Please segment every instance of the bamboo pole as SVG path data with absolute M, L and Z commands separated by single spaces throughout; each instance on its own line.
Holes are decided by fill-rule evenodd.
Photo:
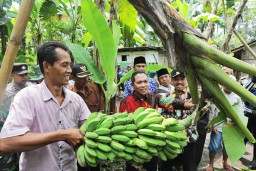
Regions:
M 245 41 L 236 30 L 233 30 L 233 31 L 238 38 L 244 46 L 251 54 L 256 60 L 256 54 L 254 52 L 248 45 Z
M 30 14 L 32 10 L 34 3 L 35 0 L 22 0 L 16 20 L 10 38 L 2 63 L 0 73 L 0 102 L 2 102 L 3 95 L 6 87 L 8 79 L 11 73 L 12 68 L 20 45 L 22 41 Z

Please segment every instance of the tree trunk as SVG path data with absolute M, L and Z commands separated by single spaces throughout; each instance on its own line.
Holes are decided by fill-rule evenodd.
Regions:
M 18 15 L 11 34 L 9 43 L 5 53 L 5 55 L 2 62 L 2 67 L 0 71 L 0 103 L 1 103 L 3 96 L 7 83 L 9 77 L 18 51 L 20 45 L 25 32 L 25 30 L 30 14 L 34 4 L 34 0 L 23 0 L 21 3 Z
M 226 52 L 230 53 L 230 50 L 229 43 L 232 36 L 233 31 L 235 28 L 238 20 L 242 15 L 243 10 L 248 0 L 243 0 L 241 3 L 241 4 L 236 13 L 236 15 L 233 21 L 231 26 L 228 31 L 227 38 L 226 38 L 224 43 L 222 47 L 223 51 Z
M 210 21 L 209 20 L 208 25 L 203 34 L 203 36 L 204 34 L 206 38 L 209 39 L 210 36 L 211 38 L 213 30 L 215 24 L 213 24 L 215 23 Z M 211 14 L 216 15 L 217 11 L 218 3 L 219 5 L 219 0 L 215 0 L 214 4 L 212 8 Z
M 109 23 L 111 30 L 112 28 L 112 21 L 114 20 L 118 21 L 118 4 L 117 0 L 111 0 L 110 5 L 111 5 L 110 10 L 110 16 Z
M 169 57 L 169 61 L 170 65 L 177 68 L 182 71 L 185 71 L 184 67 L 185 67 L 184 63 L 185 53 L 183 45 L 183 34 L 184 32 L 195 35 L 201 38 L 205 39 L 203 35 L 186 22 L 178 13 L 169 3 L 165 1 L 147 0 L 142 1 L 132 0 L 128 0 L 147 21 L 158 35 L 164 46 L 167 52 L 167 56 Z

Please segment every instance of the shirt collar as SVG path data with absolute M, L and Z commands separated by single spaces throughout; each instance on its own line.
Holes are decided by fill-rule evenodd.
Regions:
M 41 87 L 43 94 L 42 92 L 43 96 L 43 100 L 45 101 L 49 101 L 48 100 L 52 99 L 56 100 L 57 103 L 57 101 L 55 97 L 53 95 L 48 88 L 45 83 L 45 81 L 42 81 L 40 85 L 41 85 Z M 62 106 L 66 104 L 67 102 L 71 101 L 71 98 L 70 98 L 68 93 L 67 92 L 68 90 L 63 86 L 62 85 L 62 89 L 63 91 L 65 96 L 64 101 L 62 104 Z
M 135 91 L 133 91 L 132 95 L 137 102 L 138 100 L 143 101 L 143 100 L 147 101 L 148 97 L 148 92 L 146 95 L 142 100 L 135 92 Z

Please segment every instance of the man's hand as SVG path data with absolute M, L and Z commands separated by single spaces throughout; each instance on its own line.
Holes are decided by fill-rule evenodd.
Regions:
M 192 103 L 192 99 L 191 99 L 187 101 L 186 100 L 184 106 L 186 109 L 190 109 L 196 105 Z
M 76 147 L 84 143 L 85 141 L 84 139 L 84 135 L 82 133 L 80 129 L 65 129 L 67 130 L 63 130 L 64 137 L 64 141 L 71 145 L 71 146 Z

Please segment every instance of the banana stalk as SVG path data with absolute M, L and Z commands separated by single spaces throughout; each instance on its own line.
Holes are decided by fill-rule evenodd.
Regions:
M 192 57 L 192 63 L 196 65 L 198 69 L 197 72 L 210 80 L 215 81 L 224 86 L 228 88 L 232 91 L 238 95 L 243 99 L 247 101 L 251 104 L 255 106 L 256 106 L 256 96 L 255 96 L 243 87 L 237 82 L 235 81 L 230 77 L 220 68 L 216 65 L 210 62 L 204 61 L 203 59 L 195 57 Z
M 247 74 L 256 76 L 256 67 L 253 66 L 247 63 L 230 56 L 231 55 L 225 54 L 225 53 L 221 51 L 216 49 L 210 45 L 208 44 L 203 40 L 193 35 L 186 33 L 184 33 L 183 36 L 186 49 L 187 49 L 193 54 L 196 56 L 207 59 L 210 59 L 214 61 L 219 64 L 229 67 Z
M 255 139 L 253 136 L 240 119 L 239 117 L 232 107 L 223 93 L 220 88 L 218 84 L 210 81 L 206 78 L 202 76 L 199 75 L 199 78 L 201 82 L 207 89 L 214 99 L 214 101 L 219 109 L 227 116 L 237 125 L 240 130 L 250 142 L 255 143 Z M 217 103 L 220 102 L 222 103 Z
M 190 59 L 191 59 L 189 55 L 187 55 L 185 59 L 186 71 L 186 78 L 189 86 L 190 92 L 192 98 L 192 102 L 195 104 L 197 104 L 199 100 L 198 94 L 199 95 L 198 91 L 198 87 L 197 82 L 195 71 L 193 68 L 193 66 Z

